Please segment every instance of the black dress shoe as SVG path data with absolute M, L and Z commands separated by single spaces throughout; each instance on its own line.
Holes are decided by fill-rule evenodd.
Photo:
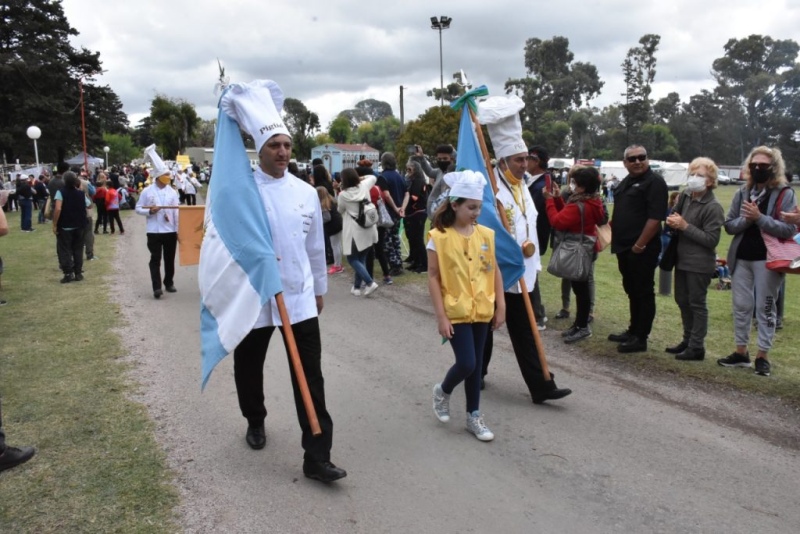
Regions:
M 257 426 L 249 425 L 246 434 L 246 440 L 248 444 L 252 449 L 259 450 L 264 448 L 266 444 L 265 428 L 263 424 Z
M 613 333 L 608 336 L 608 340 L 613 342 L 622 343 L 626 342 L 632 337 L 633 337 L 631 333 L 627 330 L 617 334 L 613 334 Z
M 694 348 L 688 348 L 675 356 L 675 360 L 688 361 L 700 361 L 704 360 L 705 354 L 705 350 L 701 348 L 700 349 Z
M 0 456 L 0 472 L 9 469 L 26 462 L 34 456 L 36 450 L 32 447 L 24 447 L 20 448 L 12 447 L 7 447 Z
M 165 288 L 167 292 L 173 293 L 177 292 L 177 290 L 174 285 L 168 285 L 170 286 L 166 286 Z
M 317 461 L 305 460 L 303 466 L 303 470 L 305 477 L 327 483 L 332 482 L 347 476 L 346 470 L 339 468 L 329 461 Z
M 163 291 L 160 289 L 156 289 L 158 290 L 154 290 L 154 298 L 156 299 L 160 299 L 161 295 L 162 297 Z
M 647 341 L 639 338 L 636 336 L 631 335 L 628 340 L 624 342 L 619 344 L 617 348 L 618 352 L 623 353 L 647 352 Z
M 671 347 L 665 348 L 665 352 L 672 354 L 679 354 L 683 352 L 688 348 L 688 343 L 685 341 L 681 341 L 678 345 Z
M 556 400 L 561 399 L 571 394 L 573 390 L 566 388 L 559 388 L 557 387 L 553 378 L 554 374 L 551 373 L 551 380 L 544 383 L 543 387 L 533 395 L 532 393 L 532 399 L 534 404 L 541 404 L 548 400 Z

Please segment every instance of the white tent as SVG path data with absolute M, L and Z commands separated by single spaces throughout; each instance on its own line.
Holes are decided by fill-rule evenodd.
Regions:
M 683 185 L 687 182 L 688 174 L 688 163 L 669 163 L 665 162 L 655 170 L 659 170 L 669 187 L 678 187 Z
M 65 163 L 72 165 L 84 165 L 85 161 L 88 160 L 88 164 L 91 169 L 97 166 L 103 166 L 106 161 L 102 158 L 98 158 L 88 155 L 86 159 L 84 157 L 84 153 L 79 153 L 79 154 L 70 159 L 66 160 Z

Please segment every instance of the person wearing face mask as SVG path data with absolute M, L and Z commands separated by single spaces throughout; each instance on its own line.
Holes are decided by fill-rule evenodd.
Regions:
M 794 212 L 797 205 L 794 193 L 787 183 L 785 176 L 785 165 L 780 150 L 760 145 L 752 150 L 745 161 L 742 172 L 746 182 L 735 194 L 724 224 L 727 233 L 734 236 L 727 255 L 727 260 L 731 275 L 731 287 L 733 294 L 734 329 L 736 348 L 730 355 L 716 361 L 720 366 L 750 368 L 751 364 L 748 348 L 752 317 L 755 308 L 758 334 L 757 344 L 758 350 L 755 361 L 755 373 L 762 376 L 770 376 L 771 370 L 768 353 L 772 346 L 776 324 L 776 312 L 775 303 L 784 275 L 767 269 L 766 264 L 767 251 L 762 232 L 781 238 L 791 239 L 797 231 L 795 225 L 780 219 L 780 213 Z
M 143 190 L 135 209 L 137 213 L 147 217 L 147 244 L 151 255 L 149 265 L 154 298 L 160 299 L 163 294 L 162 287 L 161 269 L 162 255 L 164 264 L 164 273 L 163 284 L 167 292 L 173 293 L 177 291 L 174 285 L 175 258 L 177 247 L 177 235 L 179 210 L 165 207 L 170 206 L 179 206 L 180 202 L 177 192 L 170 186 L 171 178 L 169 170 L 155 151 L 155 145 L 151 145 L 145 151 L 145 157 L 150 158 L 154 166 L 150 175 L 154 182 Z
M 433 217 L 438 208 L 448 197 L 449 187 L 442 178 L 449 171 L 455 170 L 454 166 L 456 157 L 456 152 L 453 146 L 448 144 L 442 144 L 437 147 L 436 152 L 436 168 L 432 167 L 422 152 L 420 147 L 417 148 L 417 153 L 411 159 L 419 163 L 424 173 L 432 180 L 431 185 L 430 192 L 427 198 L 426 207 L 428 219 L 433 220 Z
M 588 236 L 597 236 L 597 224 L 603 224 L 607 217 L 601 196 L 598 192 L 600 185 L 600 178 L 596 167 L 576 166 L 569 171 L 569 188 L 571 193 L 565 205 L 557 189 L 554 196 L 552 190 L 544 190 L 543 194 L 546 201 L 547 215 L 554 230 L 577 234 L 583 233 Z M 590 337 L 592 333 L 589 324 L 591 302 L 590 279 L 582 281 L 568 281 L 576 296 L 576 316 L 574 324 L 561 335 L 568 344 Z M 596 248 L 593 259 L 597 257 Z
M 680 310 L 683 329 L 683 338 L 677 345 L 667 348 L 666 352 L 674 354 L 677 360 L 688 361 L 704 360 L 705 354 L 704 341 L 707 333 L 708 321 L 707 291 L 716 266 L 716 247 L 720 240 L 722 226 L 724 222 L 724 211 L 713 192 L 717 185 L 718 168 L 711 159 L 702 157 L 693 160 L 688 167 L 689 176 L 685 190 L 679 198 L 673 211 L 667 218 L 666 223 L 674 232 L 678 240 L 674 279 L 674 298 Z

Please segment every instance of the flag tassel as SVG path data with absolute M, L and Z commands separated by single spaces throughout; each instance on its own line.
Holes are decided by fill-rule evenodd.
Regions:
M 469 110 L 471 121 L 475 130 L 482 154 L 486 169 L 496 200 L 497 208 L 497 212 L 504 227 L 510 231 L 510 226 L 505 209 L 500 200 L 496 198 L 498 188 L 494 172 L 490 162 L 488 151 L 483 133 L 474 111 L 471 106 L 465 106 L 462 113 Z M 543 373 L 544 380 L 548 382 L 552 379 L 546 358 L 544 348 L 538 328 L 534 311 L 531 302 L 524 276 L 522 276 L 519 281 L 521 292 L 529 320 Z

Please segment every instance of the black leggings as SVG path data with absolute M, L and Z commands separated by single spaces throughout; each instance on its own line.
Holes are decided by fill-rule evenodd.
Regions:
M 120 218 L 119 211 L 118 209 L 114 210 L 107 210 L 106 212 L 108 221 L 110 225 L 111 229 L 111 233 L 115 233 L 115 220 L 119 226 L 120 233 L 124 233 L 124 228 L 122 222 Z

